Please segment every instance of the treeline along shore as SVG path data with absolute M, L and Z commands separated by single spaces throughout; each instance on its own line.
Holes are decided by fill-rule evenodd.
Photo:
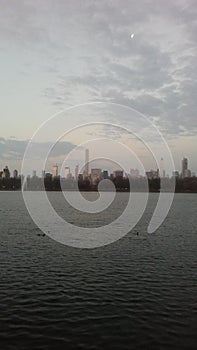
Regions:
M 27 178 L 23 186 L 24 190 L 35 191 L 40 191 L 44 190 L 49 191 L 57 191 L 66 190 L 75 191 L 79 189 L 81 191 L 98 191 L 98 189 L 102 191 L 111 191 L 113 186 L 109 186 L 109 182 L 102 182 L 99 187 L 99 182 L 92 184 L 88 179 L 77 181 L 73 179 L 60 179 L 59 177 L 55 178 L 45 178 L 33 177 L 31 178 Z M 144 177 L 139 178 L 114 178 L 112 181 L 117 192 L 146 192 L 147 190 L 150 192 L 159 192 L 161 188 L 161 178 L 152 179 L 148 179 Z M 173 191 L 173 184 L 175 180 L 175 193 L 197 193 L 197 177 L 192 177 L 190 178 L 162 178 L 162 189 L 167 192 Z M 22 187 L 22 182 L 25 179 L 19 178 L 11 178 L 0 178 L 0 191 L 20 191 Z

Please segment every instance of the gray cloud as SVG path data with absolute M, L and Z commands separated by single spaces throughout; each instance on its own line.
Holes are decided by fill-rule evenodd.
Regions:
M 0 0 L 1 6 L 1 15 L 0 36 L 7 41 L 25 49 L 27 53 L 32 53 L 41 69 L 54 76 L 54 85 L 45 87 L 42 96 L 48 102 L 59 107 L 65 107 L 74 104 L 100 100 L 120 103 L 135 108 L 151 118 L 156 118 L 158 126 L 168 135 L 177 135 L 183 132 L 193 135 L 196 129 L 196 89 L 197 71 L 196 62 L 197 50 L 196 46 L 197 28 L 196 16 L 197 12 L 197 5 L 195 0 L 176 0 L 172 2 L 148 0 L 138 2 L 130 0 L 100 1 L 42 1 L 14 2 L 10 5 L 6 0 Z M 27 74 L 30 65 L 34 65 L 35 61 L 28 58 L 27 66 L 23 68 Z M 130 39 L 131 32 L 135 34 L 134 39 Z
M 91 50 L 87 56 L 82 59 L 87 66 L 87 70 L 79 75 L 63 77 L 62 94 L 58 96 L 57 88 L 55 102 L 63 105 L 67 98 L 74 104 L 80 100 L 80 91 L 83 91 L 87 101 L 100 100 L 115 102 L 128 105 L 151 117 L 158 117 L 158 126 L 168 134 L 182 134 L 182 125 L 189 134 L 194 134 L 196 126 L 196 108 L 195 104 L 197 71 L 195 62 L 196 58 L 196 39 L 195 35 L 197 27 L 194 14 L 196 10 L 196 2 L 176 1 L 172 4 L 161 1 L 143 1 L 140 6 L 133 2 L 116 2 L 101 3 L 88 6 L 89 2 L 85 2 L 87 8 L 83 12 L 79 27 L 89 13 L 93 16 L 89 24 L 97 46 L 93 57 Z M 88 43 L 95 48 L 91 36 L 86 33 Z M 132 30 L 135 34 L 134 40 L 130 40 L 129 36 Z M 65 96 L 65 100 L 60 100 L 60 96 Z
M 26 140 L 7 139 L 0 137 L 0 158 L 2 161 L 7 159 L 12 160 L 21 160 L 23 157 L 26 148 L 28 144 L 28 141 Z M 75 145 L 69 142 L 61 141 L 63 142 L 60 142 L 56 143 L 54 147 L 50 153 L 49 158 L 57 157 L 60 156 L 68 154 L 75 146 Z M 34 143 L 34 155 L 38 157 L 39 157 L 41 150 L 47 150 L 52 146 L 52 142 L 44 142 L 42 143 Z

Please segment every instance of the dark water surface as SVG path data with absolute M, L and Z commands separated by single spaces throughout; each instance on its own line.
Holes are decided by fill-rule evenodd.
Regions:
M 146 234 L 151 212 L 156 200 L 156 195 L 152 193 L 146 213 L 135 229 L 120 240 L 110 245 L 91 250 L 73 248 L 61 245 L 47 236 L 42 237 L 39 230 L 32 221 L 26 210 L 20 193 L 0 192 L 0 349 L 102 349 L 196 349 L 197 338 L 196 334 L 197 316 L 197 254 L 196 250 L 197 224 L 197 194 L 177 194 L 168 216 L 162 226 L 153 234 Z M 53 200 L 60 206 L 60 193 L 52 193 Z M 126 194 L 119 193 L 120 198 Z M 68 217 L 72 217 L 71 210 Z M 139 236 L 135 235 L 138 230 Z

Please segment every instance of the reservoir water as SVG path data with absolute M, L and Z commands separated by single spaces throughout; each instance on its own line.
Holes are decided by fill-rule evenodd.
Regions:
M 47 236 L 43 236 L 31 219 L 26 209 L 20 192 L 0 192 L 0 348 L 4 350 L 9 349 L 21 350 L 34 349 L 119 349 L 196 349 L 197 339 L 196 331 L 197 319 L 197 216 L 197 194 L 176 194 L 168 216 L 158 230 L 152 234 L 147 234 L 147 227 L 157 199 L 157 194 L 150 194 L 147 209 L 142 218 L 134 229 L 121 239 L 112 244 L 96 249 L 79 249 L 59 244 Z M 127 193 L 117 193 L 119 205 L 105 215 L 98 214 L 92 217 L 80 214 L 63 204 L 61 193 L 55 192 L 49 194 L 51 201 L 62 216 L 79 225 L 97 226 L 114 219 Z

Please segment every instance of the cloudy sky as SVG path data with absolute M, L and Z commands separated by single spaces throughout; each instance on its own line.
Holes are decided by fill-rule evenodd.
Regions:
M 1 120 L 0 137 L 0 168 L 7 163 L 12 167 L 18 166 L 27 142 L 38 127 L 52 115 L 70 106 L 97 101 L 111 102 L 129 106 L 144 114 L 157 125 L 170 146 L 177 168 L 180 169 L 181 158 L 186 155 L 189 159 L 189 165 L 192 170 L 197 172 L 196 148 L 197 114 L 196 100 L 197 94 L 197 47 L 196 43 L 197 33 L 197 0 L 176 0 L 172 1 L 156 0 L 96 0 L 0 0 L 0 74 L 1 78 L 0 91 L 0 116 Z M 64 141 L 64 151 L 69 152 L 76 142 L 76 136 L 74 141 Z M 124 115 L 120 117 L 124 126 Z M 46 138 L 45 142 L 51 142 Z M 67 121 L 69 126 L 69 116 Z

